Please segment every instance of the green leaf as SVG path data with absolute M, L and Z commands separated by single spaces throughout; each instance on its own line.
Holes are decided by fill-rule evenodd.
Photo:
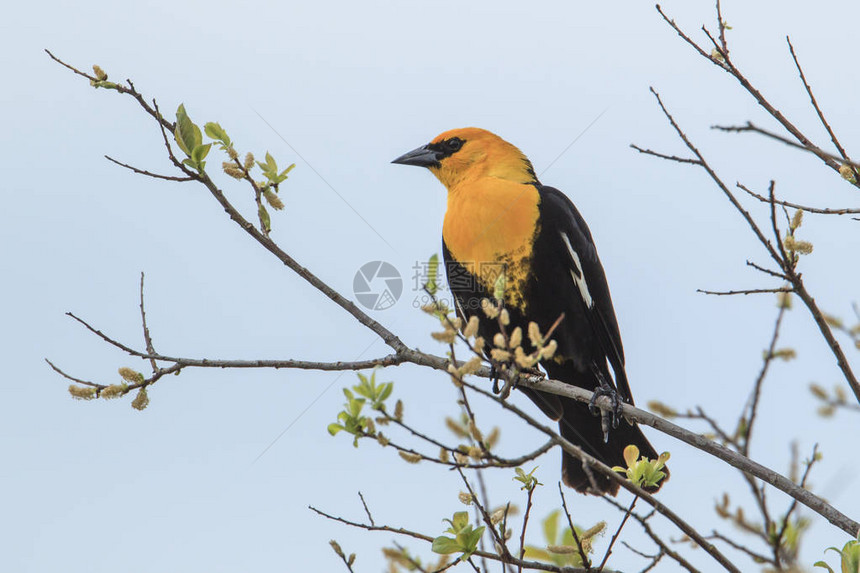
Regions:
M 505 273 L 501 272 L 498 276 L 494 284 L 493 291 L 493 296 L 496 301 L 501 303 L 504 299 L 504 295 L 506 288 L 506 280 Z
M 445 554 L 445 555 L 459 552 L 460 548 L 456 541 L 448 537 L 441 536 L 434 539 L 432 543 L 431 549 L 434 553 L 441 554 Z
M 544 537 L 548 545 L 555 545 L 557 541 L 558 529 L 558 521 L 560 514 L 560 510 L 552 511 L 543 522 L 543 529 Z
M 191 160 L 196 164 L 198 171 L 202 172 L 205 166 L 205 162 L 203 161 L 208 154 L 211 147 L 211 143 L 203 145 L 198 145 L 193 148 L 191 155 Z
M 334 436 L 335 435 L 339 432 L 345 430 L 345 429 L 342 425 L 334 423 L 332 423 L 328 425 L 327 429 L 330 435 Z
M 426 290 L 432 295 L 435 295 L 438 289 L 437 281 L 438 271 L 438 254 L 434 253 L 430 258 L 428 263 L 427 278 L 425 285 Z
M 230 146 L 232 142 L 224 129 L 216 122 L 207 122 L 204 126 L 204 130 L 207 136 L 221 143 L 223 148 L 225 149 Z
M 264 230 L 267 232 L 271 231 L 271 221 L 270 216 L 264 205 L 260 204 L 258 211 L 260 220 Z
M 192 122 L 187 114 L 183 104 L 181 103 L 176 112 L 176 127 L 174 133 L 175 139 L 180 148 L 187 156 L 191 157 L 191 151 L 197 146 L 202 144 L 202 135 L 200 129 Z
M 391 394 L 393 390 L 393 382 L 389 382 L 382 385 L 382 390 L 376 401 L 380 403 L 385 401 Z
M 467 511 L 463 511 L 457 512 L 453 515 L 452 528 L 456 531 L 451 531 L 452 533 L 456 533 L 463 529 L 464 527 L 468 525 L 469 519 L 469 515 Z
M 277 175 L 276 182 L 274 183 L 278 184 L 284 181 L 288 178 L 287 174 L 295 167 L 295 163 L 293 163 L 279 174 Z
M 831 567 L 826 563 L 820 560 L 814 563 L 814 567 L 819 567 L 827 569 L 830 573 L 835 573 Z

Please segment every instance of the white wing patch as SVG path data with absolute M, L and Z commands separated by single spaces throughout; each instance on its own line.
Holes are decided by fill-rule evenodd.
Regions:
M 561 236 L 569 252 L 573 266 L 570 273 L 574 283 L 577 287 L 583 300 L 588 308 L 593 308 L 594 302 L 588 288 L 584 275 L 579 255 L 573 248 L 569 239 L 566 233 L 562 232 Z

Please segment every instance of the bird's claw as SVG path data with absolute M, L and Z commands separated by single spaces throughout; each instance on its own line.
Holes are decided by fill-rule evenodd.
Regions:
M 611 408 L 609 412 L 612 423 L 612 428 L 617 428 L 621 417 L 622 402 L 617 391 L 610 387 L 599 386 L 594 391 L 588 405 L 590 411 L 593 415 L 597 415 L 599 411 L 603 411 L 597 406 L 597 400 L 602 397 L 607 397 L 611 403 Z
M 492 387 L 492 391 L 494 394 L 498 394 L 502 391 L 499 386 L 499 382 L 501 377 L 501 374 L 494 364 L 491 364 L 490 369 L 490 378 L 493 384 Z

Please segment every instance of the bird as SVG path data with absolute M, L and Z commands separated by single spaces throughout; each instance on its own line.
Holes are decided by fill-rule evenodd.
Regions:
M 442 252 L 455 309 L 464 324 L 473 316 L 479 317 L 479 335 L 491 341 L 500 330 L 498 320 L 491 320 L 481 311 L 483 299 L 493 300 L 496 287 L 493 280 L 501 266 L 504 273 L 503 304 L 509 315 L 509 332 L 519 326 L 524 332 L 533 321 L 544 334 L 559 320 L 551 336 L 558 348 L 552 357 L 539 363 L 550 378 L 608 396 L 614 403 L 634 404 L 627 377 L 620 332 L 604 271 L 588 226 L 571 200 L 558 189 L 541 184 L 529 159 L 517 147 L 486 129 L 467 127 L 443 132 L 428 143 L 397 158 L 391 163 L 428 168 L 447 189 L 447 204 L 442 233 Z M 559 422 L 560 435 L 610 467 L 627 467 L 623 454 L 626 446 L 635 445 L 643 457 L 657 460 L 658 454 L 635 423 L 615 419 L 610 429 L 593 406 L 573 399 L 520 387 L 545 415 Z M 582 493 L 616 495 L 618 482 L 584 467 L 580 460 L 562 451 L 562 481 Z

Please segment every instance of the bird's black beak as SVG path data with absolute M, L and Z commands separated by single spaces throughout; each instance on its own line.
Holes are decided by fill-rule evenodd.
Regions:
M 391 163 L 398 164 L 427 167 L 440 167 L 439 161 L 444 156 L 441 152 L 431 149 L 429 145 L 425 145 L 409 152 L 393 160 Z

